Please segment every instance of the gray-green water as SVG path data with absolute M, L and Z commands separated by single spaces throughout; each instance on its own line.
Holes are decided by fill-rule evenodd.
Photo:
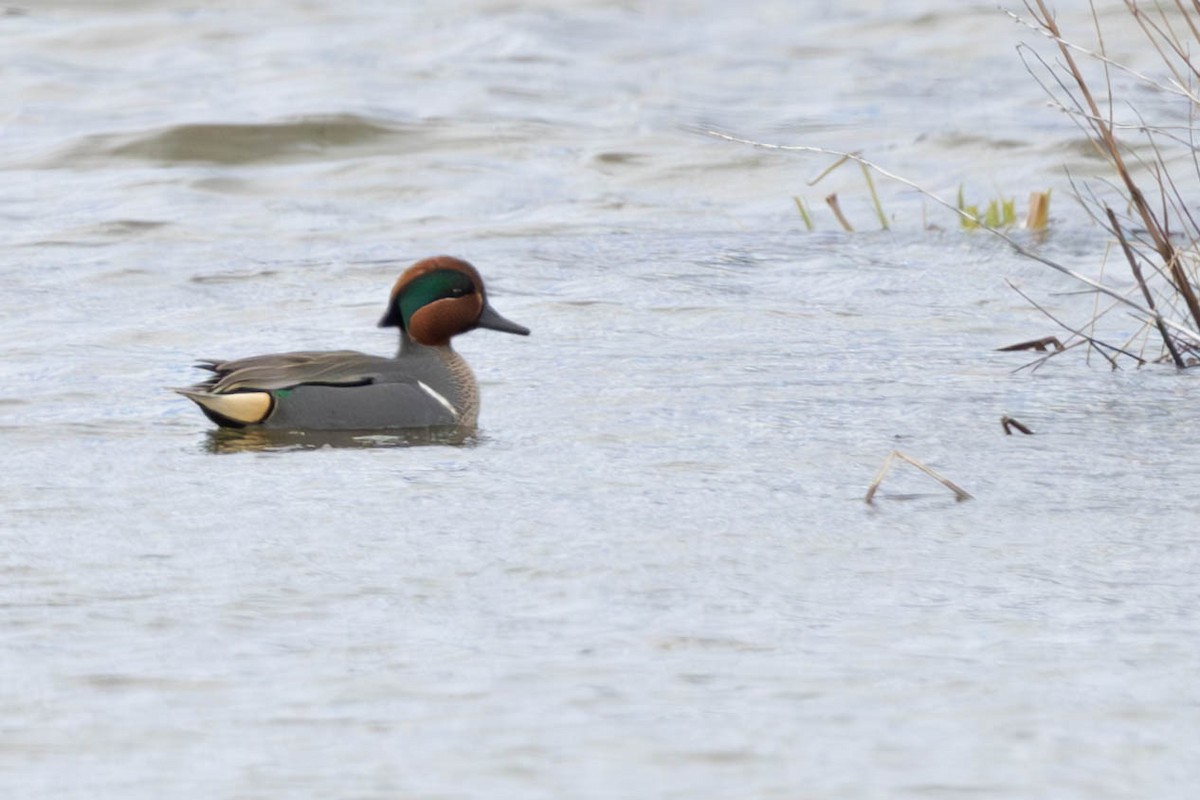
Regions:
M 1012 50 L 1023 31 L 986 4 L 719 2 L 194 3 L 45 1 L 12 6 L 0 18 L 0 381 L 0 791 L 10 798 L 666 798 L 1189 798 L 1197 781 L 1199 543 L 1193 494 L 1200 458 L 1192 376 L 1160 368 L 1114 373 L 1069 357 L 1035 374 L 1010 372 L 1025 359 L 993 348 L 1053 331 L 1003 280 L 1012 277 L 1060 312 L 1090 308 L 1073 285 L 927 208 L 944 231 L 922 230 L 920 201 L 885 186 L 898 230 L 842 235 L 826 214 L 806 233 L 790 200 L 836 191 L 864 229 L 872 220 L 855 170 L 806 187 L 828 162 L 742 148 L 695 133 L 705 126 L 772 141 L 855 147 L 949 195 L 963 181 L 980 197 L 1063 185 L 1057 166 L 1089 167 L 1073 127 L 1047 107 Z M 394 334 L 374 327 L 394 276 L 413 259 L 441 251 L 476 262 L 503 314 L 534 329 L 528 340 L 477 332 L 458 340 L 484 390 L 480 435 L 466 446 L 231 449 L 171 387 L 193 381 L 192 359 L 318 347 L 390 352 Z M 962 504 L 913 470 L 894 473 L 874 509 L 861 499 L 882 458 L 895 447 L 931 463 L 976 496 Z M 1091 270 L 1103 242 L 1060 193 L 1048 252 Z M 1028 423 L 1035 437 L 1004 437 L 1001 414 Z

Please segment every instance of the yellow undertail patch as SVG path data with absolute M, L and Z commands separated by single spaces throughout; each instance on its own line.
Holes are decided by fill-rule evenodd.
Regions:
M 239 392 L 220 394 L 191 390 L 177 389 L 178 392 L 214 414 L 239 424 L 248 425 L 260 423 L 268 416 L 273 404 L 270 392 Z

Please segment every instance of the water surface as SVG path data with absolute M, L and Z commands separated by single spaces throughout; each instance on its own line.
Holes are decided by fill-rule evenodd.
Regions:
M 736 146 L 697 133 L 707 127 L 767 140 L 859 149 L 951 196 L 960 182 L 983 198 L 1063 185 L 1058 166 L 1095 170 L 1072 125 L 1048 108 L 1012 52 L 1022 30 L 986 4 L 849 2 L 824 10 L 787 3 L 507 3 L 215 4 L 107 2 L 14 5 L 0 20 L 5 55 L 0 94 L 2 398 L 0 597 L 0 785 L 10 797 L 678 797 L 1187 797 L 1195 784 L 1198 545 L 1192 489 L 1200 463 L 1191 376 L 1159 368 L 1114 373 L 1070 355 L 1034 373 L 995 348 L 1055 331 L 1004 283 L 1011 277 L 1068 317 L 1091 308 L 1073 284 L 956 225 L 901 187 L 882 187 L 895 230 L 878 233 L 854 169 L 808 187 L 827 162 Z M 395 275 L 414 259 L 444 251 L 479 265 L 498 310 L 534 330 L 528 341 L 476 332 L 459 340 L 483 387 L 480 431 L 459 444 L 376 437 L 363 441 L 230 442 L 169 388 L 194 381 L 193 359 L 315 348 L 391 351 L 394 333 L 373 327 Z M 1047 253 L 1093 269 L 1103 242 L 1059 194 Z M 897 470 L 872 508 L 861 500 L 884 456 L 896 447 L 944 472 L 976 497 L 962 504 L 915 470 Z M 844 234 L 823 210 L 810 234 L 794 212 L 797 193 L 817 209 L 832 190 L 864 232 Z M 1020 418 L 1036 435 L 1004 437 L 1000 416 Z

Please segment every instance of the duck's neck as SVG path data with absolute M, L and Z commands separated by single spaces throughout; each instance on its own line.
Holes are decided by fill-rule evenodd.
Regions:
M 436 391 L 447 397 L 460 413 L 460 424 L 470 426 L 475 424 L 479 406 L 479 392 L 475 378 L 468 364 L 449 344 L 437 346 L 423 345 L 412 340 L 405 332 L 401 331 L 398 358 L 404 358 L 420 379 L 425 381 Z
M 421 344 L 412 339 L 405 331 L 400 330 L 398 356 L 418 356 L 424 354 L 430 354 L 447 352 L 454 352 L 449 343 L 445 345 L 433 346 Z

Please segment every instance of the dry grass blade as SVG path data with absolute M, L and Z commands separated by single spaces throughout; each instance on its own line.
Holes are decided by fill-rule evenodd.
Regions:
M 898 450 L 893 450 L 886 456 L 883 464 L 870 485 L 864 499 L 867 504 L 873 504 L 874 497 L 879 487 L 897 459 L 902 460 L 912 465 L 936 480 L 955 494 L 956 501 L 972 499 L 971 495 L 951 481 L 923 463 Z
M 811 217 L 802 198 L 794 195 L 793 199 L 800 215 L 808 231 L 814 231 L 814 226 Z

